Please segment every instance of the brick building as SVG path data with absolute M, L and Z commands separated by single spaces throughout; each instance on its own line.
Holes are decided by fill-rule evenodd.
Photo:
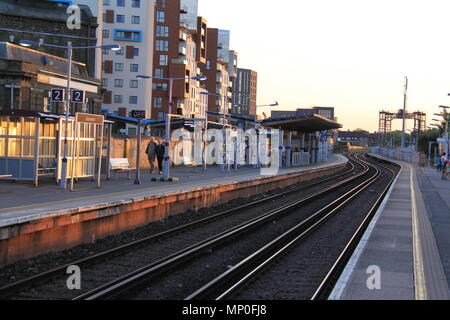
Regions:
M 65 113 L 64 103 L 51 103 L 49 97 L 49 93 L 52 88 L 65 88 L 67 81 L 67 59 L 55 56 L 35 50 L 5 42 L 0 42 L 0 110 L 4 110 L 11 109 L 11 101 L 13 104 L 12 109 L 49 112 L 59 114 Z M 86 99 L 86 103 L 73 104 L 70 111 L 72 113 L 76 112 L 101 113 L 101 105 L 100 80 L 88 76 L 88 70 L 84 64 L 77 62 L 72 62 L 72 75 L 71 88 L 84 90 Z M 13 99 L 11 100 L 11 89 L 5 86 L 9 86 L 14 85 L 13 95 Z
M 8 42 L 18 44 L 22 40 L 29 40 L 49 44 L 67 46 L 67 42 L 71 41 L 73 46 L 93 46 L 97 45 L 96 31 L 98 26 L 97 19 L 93 14 L 88 6 L 84 5 L 80 5 L 81 13 L 81 29 L 68 30 L 67 25 L 67 20 L 69 16 L 66 9 L 69 5 L 69 1 L 57 1 L 13 0 L 2 0 L 0 7 L 0 41 Z M 73 60 L 85 64 L 89 75 L 94 77 L 96 73 L 96 49 L 86 49 L 84 50 L 74 50 L 73 55 Z M 67 50 L 63 48 L 58 48 L 41 46 L 35 49 L 56 56 L 63 57 L 67 57 Z
M 164 119 L 169 107 L 169 81 L 157 78 L 183 78 L 201 76 L 200 66 L 206 62 L 207 26 L 206 20 L 197 16 L 198 0 L 175 0 L 171 1 L 155 0 L 155 20 L 154 28 L 155 44 L 153 54 L 154 59 L 153 66 L 153 97 L 151 119 Z M 200 93 L 204 91 L 201 81 L 192 80 L 177 80 L 173 81 L 172 102 L 169 113 L 182 115 L 186 117 L 204 117 L 204 98 Z
M 208 41 L 207 48 L 206 64 L 201 66 L 203 74 L 208 78 L 205 82 L 205 87 L 209 93 L 220 95 L 222 96 L 220 97 L 212 95 L 208 96 L 208 111 L 211 112 L 220 113 L 221 115 L 208 117 L 209 120 L 218 122 L 222 121 L 222 114 L 229 115 L 231 112 L 231 103 L 232 91 L 231 93 L 232 86 L 228 71 L 228 63 L 225 59 L 225 57 L 220 55 L 220 51 L 222 47 L 219 41 L 219 29 L 213 28 L 207 28 L 207 37 Z

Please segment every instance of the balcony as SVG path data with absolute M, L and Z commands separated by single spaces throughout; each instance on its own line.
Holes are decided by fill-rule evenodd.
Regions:
M 187 40 L 187 33 L 184 31 L 180 30 L 179 35 L 179 40 L 186 42 Z
M 176 59 L 172 59 L 171 62 L 172 64 L 187 65 L 188 63 L 187 59 L 183 58 L 180 58 Z
M 185 56 L 186 56 L 187 51 L 185 46 L 180 46 L 179 49 L 179 54 Z

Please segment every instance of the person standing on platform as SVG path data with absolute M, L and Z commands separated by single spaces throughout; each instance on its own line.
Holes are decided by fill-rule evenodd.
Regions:
M 156 154 L 156 150 L 157 146 L 156 142 L 155 142 L 153 137 L 151 137 L 148 145 L 146 151 L 150 165 L 150 174 L 152 174 L 155 167 Z
M 163 170 L 163 164 L 165 153 L 165 141 L 163 140 L 157 145 L 156 150 L 156 155 L 158 163 L 159 174 L 162 174 Z
M 446 181 L 446 177 L 448 173 L 448 168 L 450 167 L 449 165 L 447 156 L 445 152 L 444 152 L 441 157 L 442 167 L 442 179 L 445 179 Z

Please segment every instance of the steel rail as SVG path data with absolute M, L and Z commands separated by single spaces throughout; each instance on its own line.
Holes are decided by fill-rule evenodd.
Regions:
M 359 160 L 355 159 L 354 161 L 362 165 L 364 169 L 362 172 L 313 194 L 292 202 L 258 217 L 252 219 L 196 244 L 132 272 L 77 297 L 73 300 L 85 300 L 106 299 L 117 295 L 138 285 L 144 281 L 171 270 L 179 265 L 212 248 L 231 240 L 234 237 L 243 233 L 247 232 L 252 228 L 256 227 L 269 220 L 272 220 L 280 215 L 290 212 L 300 205 L 308 203 L 322 196 L 327 193 L 351 182 L 369 172 L 370 168 L 365 164 Z

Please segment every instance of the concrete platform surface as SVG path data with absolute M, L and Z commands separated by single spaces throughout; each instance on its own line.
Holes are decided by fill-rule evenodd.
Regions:
M 331 300 L 401 300 L 450 299 L 447 281 L 433 230 L 430 225 L 427 207 L 433 206 L 433 199 L 428 198 L 430 182 L 418 183 L 417 178 L 428 173 L 416 173 L 416 169 L 408 163 L 390 160 L 401 165 L 401 170 L 388 194 L 365 233 L 355 252 L 343 272 L 329 298 Z M 442 218 L 442 210 L 446 212 L 446 216 L 450 216 L 450 207 L 443 206 L 439 212 Z M 442 238 L 448 239 L 450 232 L 445 236 L 440 228 Z M 448 242 L 442 242 L 444 247 L 449 249 Z M 431 192 L 434 197 L 436 193 Z M 372 156 L 383 158 L 377 155 Z
M 152 182 L 150 179 L 161 176 L 145 172 L 141 173 L 141 185 L 134 185 L 134 172 L 128 181 L 125 173 L 117 175 L 117 179 L 102 182 L 102 188 L 97 190 L 95 182 L 82 180 L 75 184 L 75 191 L 71 192 L 60 189 L 53 181 L 43 182 L 38 188 L 34 188 L 31 184 L 6 181 L 0 181 L 0 227 L 17 224 L 59 215 L 69 214 L 75 209 L 79 211 L 83 209 L 87 210 L 119 203 L 135 202 L 143 198 L 160 194 L 166 194 L 210 186 L 234 182 L 248 181 L 262 178 L 260 170 L 248 167 L 223 172 L 217 167 L 209 167 L 206 173 L 200 167 L 194 169 L 180 167 L 171 169 L 171 176 L 180 178 L 180 182 Z M 301 167 L 280 169 L 279 175 L 301 172 L 329 167 L 346 163 L 348 159 L 340 155 L 334 155 L 328 162 Z

